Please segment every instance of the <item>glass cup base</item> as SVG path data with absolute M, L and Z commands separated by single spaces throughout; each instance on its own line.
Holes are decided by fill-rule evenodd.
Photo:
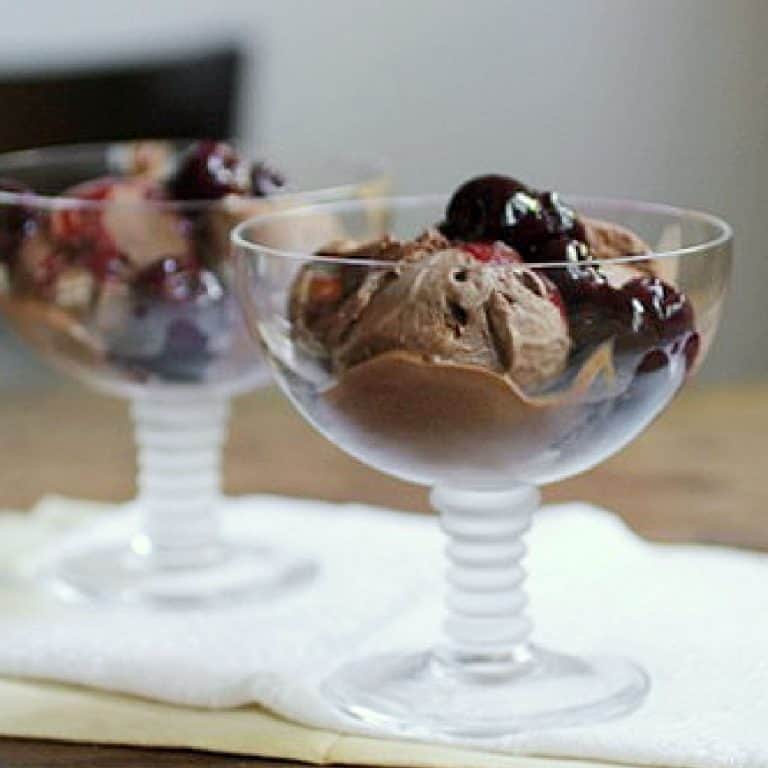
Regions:
M 577 658 L 532 647 L 505 673 L 494 667 L 490 674 L 468 672 L 430 652 L 405 655 L 386 655 L 366 659 L 346 665 L 323 684 L 323 693 L 336 707 L 352 718 L 395 735 L 424 738 L 440 735 L 490 738 L 536 730 L 588 724 L 614 718 L 632 711 L 640 705 L 649 689 L 649 680 L 644 671 L 629 661 L 618 658 Z
M 315 575 L 316 567 L 310 560 L 284 553 L 257 542 L 223 541 L 203 561 L 188 565 L 161 565 L 153 556 L 136 553 L 135 539 L 116 538 L 81 550 L 72 549 L 39 567 L 35 575 L 38 581 L 64 599 L 101 603 L 141 604 L 161 608 L 203 608 L 232 603 L 274 600 L 307 583 Z

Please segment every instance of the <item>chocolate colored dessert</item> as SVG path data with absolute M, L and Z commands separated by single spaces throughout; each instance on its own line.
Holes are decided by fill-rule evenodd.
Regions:
M 636 234 L 611 223 L 582 218 L 553 192 L 539 192 L 506 176 L 483 176 L 463 184 L 450 199 L 444 219 L 411 241 L 384 236 L 368 243 L 331 242 L 300 270 L 292 286 L 289 313 L 296 350 L 320 364 L 330 376 L 317 419 L 328 432 L 345 431 L 344 444 L 375 465 L 408 477 L 444 475 L 469 482 L 496 482 L 505 469 L 540 481 L 569 473 L 612 439 L 606 418 L 640 421 L 660 396 L 675 392 L 696 358 L 699 343 L 691 301 L 657 275 L 651 250 Z
M 205 380 L 212 362 L 236 358 L 235 310 L 229 289 L 229 232 L 236 223 L 268 209 L 265 197 L 286 188 L 283 177 L 263 162 L 248 163 L 224 142 L 200 141 L 175 154 L 170 145 L 156 141 L 118 146 L 108 157 L 117 166 L 109 174 L 43 190 L 40 197 L 28 187 L 10 179 L 0 180 L 0 190 L 20 194 L 22 202 L 0 201 L 0 300 L 11 321 L 37 344 L 66 359 L 119 370 L 121 376 L 139 382 L 152 378 L 173 383 Z M 251 354 L 243 343 L 242 367 L 251 366 Z

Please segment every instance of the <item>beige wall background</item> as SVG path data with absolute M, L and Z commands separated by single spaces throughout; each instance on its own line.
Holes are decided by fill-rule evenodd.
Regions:
M 0 69 L 102 60 L 108 56 L 188 48 L 219 38 L 238 38 L 251 51 L 242 132 L 250 141 L 296 152 L 375 151 L 391 159 L 399 190 L 443 191 L 469 175 L 488 170 L 508 171 L 539 185 L 580 192 L 656 199 L 712 210 L 730 220 L 737 234 L 736 275 L 722 333 L 703 374 L 710 381 L 768 376 L 768 94 L 768 1 L 760 0 L 552 0 L 537 4 L 516 0 L 170 0 L 92 3 L 82 0 L 0 2 Z M 4 337 L 0 351 L 0 385 L 40 381 L 41 371 Z

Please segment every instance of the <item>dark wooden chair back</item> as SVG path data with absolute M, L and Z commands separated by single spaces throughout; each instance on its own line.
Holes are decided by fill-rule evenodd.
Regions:
M 167 58 L 123 63 L 92 68 L 16 74 L 0 78 L 0 151 L 5 151 L 54 144 L 141 138 L 228 138 L 236 133 L 241 65 L 241 56 L 235 48 L 228 47 L 185 57 Z

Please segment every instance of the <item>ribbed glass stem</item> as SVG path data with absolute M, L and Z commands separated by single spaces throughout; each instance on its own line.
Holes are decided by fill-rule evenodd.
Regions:
M 137 554 L 151 558 L 155 566 L 161 568 L 185 568 L 208 564 L 217 560 L 221 553 L 218 507 L 220 496 L 221 454 L 226 432 L 229 403 L 227 399 L 215 396 L 173 397 L 154 396 L 134 400 L 132 408 L 138 453 L 138 501 L 142 517 L 141 533 L 134 538 L 132 545 Z
M 434 489 L 431 496 L 432 504 L 439 513 L 443 530 L 448 538 L 446 549 L 447 563 L 446 615 L 443 626 L 443 640 L 436 654 L 439 660 L 456 671 L 493 676 L 508 675 L 530 659 L 529 640 L 533 626 L 526 612 L 528 600 L 524 587 L 526 574 L 521 562 L 526 552 L 523 537 L 530 526 L 533 513 L 540 504 L 539 492 L 533 487 L 521 486 L 512 490 L 500 492 L 473 492 L 442 487 Z

